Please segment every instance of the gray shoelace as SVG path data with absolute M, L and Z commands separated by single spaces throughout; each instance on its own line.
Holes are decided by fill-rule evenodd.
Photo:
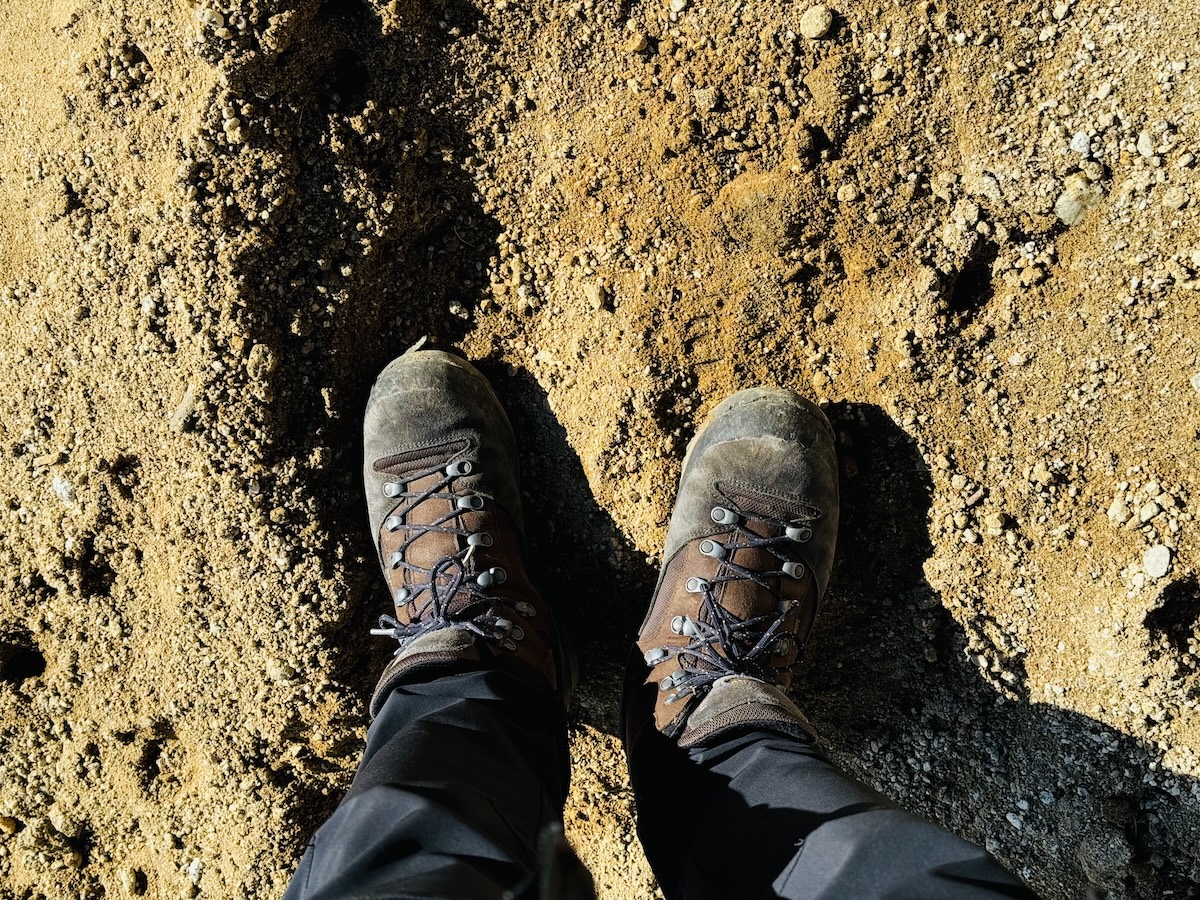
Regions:
M 462 524 L 463 512 L 481 509 L 486 501 L 478 494 L 456 495 L 451 489 L 455 479 L 469 475 L 474 465 L 467 460 L 414 472 L 406 476 L 409 483 L 440 472 L 443 478 L 420 492 L 407 491 L 402 482 L 387 482 L 383 489 L 387 497 L 401 501 L 384 522 L 384 527 L 392 531 L 403 530 L 407 535 L 398 549 L 390 553 L 384 564 L 415 574 L 407 585 L 398 589 L 393 597 L 397 607 L 406 606 L 411 609 L 410 620 L 404 624 L 389 614 L 380 616 L 378 628 L 370 629 L 373 635 L 391 637 L 399 642 L 398 655 L 417 637 L 446 628 L 464 629 L 512 651 L 524 636 L 524 630 L 511 619 L 496 612 L 498 606 L 511 606 L 514 612 L 527 617 L 534 615 L 532 604 L 489 595 L 488 589 L 506 581 L 504 568 L 492 567 L 469 578 L 467 568 L 477 548 L 491 546 L 493 538 L 485 532 L 472 532 Z M 405 554 L 415 540 L 429 533 L 447 534 L 466 539 L 458 552 L 441 558 L 428 569 L 409 563 Z M 427 524 L 408 524 L 405 519 L 418 505 L 430 499 L 450 500 L 451 510 Z

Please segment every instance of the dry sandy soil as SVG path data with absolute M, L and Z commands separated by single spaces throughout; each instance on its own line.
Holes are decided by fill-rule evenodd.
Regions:
M 585 677 L 573 723 L 574 784 L 566 823 L 606 898 L 652 898 L 657 891 L 632 831 L 632 804 L 615 729 L 619 666 L 647 601 L 683 449 L 699 418 L 731 390 L 757 382 L 786 384 L 822 401 L 840 436 L 844 506 L 839 565 L 798 694 L 837 761 L 896 799 L 992 849 L 1049 898 L 1079 898 L 1090 884 L 1117 898 L 1200 897 L 1200 378 L 1200 9 L 1194 0 L 839 2 L 827 27 L 800 2 L 672 0 L 279 0 L 11 0 L 0 16 L 0 898 L 279 897 L 305 840 L 346 789 L 365 735 L 365 698 L 387 649 L 365 634 L 386 603 L 366 532 L 358 479 L 360 414 L 374 373 L 420 335 L 460 349 L 493 378 L 522 436 L 535 563 L 582 650 Z

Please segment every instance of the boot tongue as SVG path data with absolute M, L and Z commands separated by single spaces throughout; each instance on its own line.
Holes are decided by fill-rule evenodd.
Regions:
M 407 562 L 411 565 L 430 571 L 440 560 L 459 552 L 458 536 L 438 531 L 427 531 L 412 538 L 405 555 Z M 415 504 L 408 512 L 406 518 L 408 526 L 431 525 L 455 511 L 454 502 L 448 499 L 430 498 Z M 441 473 L 435 473 L 408 483 L 407 488 L 408 492 L 416 493 L 434 489 L 443 479 Z M 405 583 L 426 583 L 429 577 L 405 569 Z M 453 518 L 435 527 L 448 528 L 455 526 Z
M 717 599 L 723 607 L 741 619 L 768 615 L 774 612 L 776 601 L 771 592 L 750 579 L 746 578 L 725 583 Z M 780 560 L 764 548 L 742 548 L 734 551 L 729 561 L 753 572 L 777 571 L 780 566 Z M 760 520 L 745 521 L 744 527 L 761 537 L 769 537 L 770 526 Z M 778 575 L 764 580 L 774 589 L 778 588 Z

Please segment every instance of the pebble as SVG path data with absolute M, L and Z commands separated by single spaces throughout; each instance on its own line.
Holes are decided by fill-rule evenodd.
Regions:
M 1170 209 L 1179 210 L 1183 208 L 1188 202 L 1189 198 L 1187 190 L 1182 185 L 1171 185 L 1163 192 L 1162 202 L 1164 206 Z
M 810 7 L 802 16 L 799 23 L 799 31 L 804 37 L 814 40 L 819 40 L 828 36 L 833 27 L 834 17 L 832 10 L 823 3 Z
M 64 504 L 73 504 L 75 497 L 75 490 L 73 485 L 63 477 L 59 476 L 55 476 L 52 480 L 52 487 L 55 493 Z
M 839 186 L 836 196 L 839 202 L 851 202 L 859 199 L 860 195 L 859 191 L 856 185 L 849 183 Z
M 1200 371 L 1191 376 L 1190 383 L 1192 387 L 1199 396 L 1200 394 Z
M 1151 158 L 1155 156 L 1155 149 L 1153 140 L 1148 131 L 1142 131 L 1139 135 L 1136 143 L 1136 147 L 1140 155 L 1146 158 Z
M 263 344 L 255 344 L 251 350 L 246 365 L 247 372 L 251 378 L 257 381 L 265 380 L 276 368 L 276 359 L 271 349 Z
M 1139 513 L 1139 521 L 1143 524 L 1147 523 L 1154 519 L 1162 510 L 1156 501 L 1150 501 L 1141 506 Z
M 169 427 L 176 432 L 183 432 L 188 428 L 195 413 L 196 407 L 196 389 L 194 384 L 189 384 L 185 391 L 181 400 L 169 420 Z
M 826 324 L 833 320 L 834 315 L 831 307 L 823 302 L 819 302 L 813 306 L 812 316 L 815 321 L 819 323 Z M 1196 378 L 1200 378 L 1199 374 Z
M 683 11 L 687 7 L 688 0 L 670 0 L 669 7 L 671 12 L 676 14 Z
M 1123 497 L 1119 496 L 1115 498 L 1107 511 L 1107 518 L 1115 525 L 1121 525 L 1128 521 L 1130 513 L 1128 505 Z
M 639 53 L 645 51 L 648 46 L 648 39 L 646 33 L 639 31 L 633 31 L 629 37 L 625 46 L 626 51 L 632 53 Z
M 609 295 L 607 290 L 604 285 L 596 283 L 592 283 L 584 285 L 583 292 L 585 297 L 590 307 L 594 310 L 598 311 L 607 307 L 609 300 Z
M 1090 156 L 1091 149 L 1090 144 L 1090 139 L 1086 132 L 1080 132 L 1075 133 L 1071 140 L 1069 146 L 1072 151 L 1084 156 Z
M 1094 184 L 1082 174 L 1077 173 L 1067 177 L 1064 183 L 1064 188 L 1054 205 L 1055 213 L 1063 223 L 1070 226 L 1080 223 L 1092 209 L 1100 203 L 1104 195 L 1103 189 L 1098 185 Z
M 1167 574 L 1171 566 L 1171 550 L 1163 544 L 1158 544 L 1146 549 L 1143 558 L 1143 568 L 1147 576 L 1154 579 L 1160 579 Z

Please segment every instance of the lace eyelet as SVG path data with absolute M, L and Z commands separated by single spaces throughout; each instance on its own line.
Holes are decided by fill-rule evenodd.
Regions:
M 502 584 L 507 580 L 507 573 L 502 567 L 492 567 L 478 574 L 475 579 L 477 584 L 482 588 L 486 588 Z
M 669 654 L 666 648 L 653 648 L 644 654 L 644 661 L 649 666 L 654 666 L 662 662 L 668 658 Z
M 739 522 L 739 517 L 737 513 L 727 508 L 719 506 L 716 506 L 711 509 L 710 514 L 712 521 L 718 524 L 730 525 Z

